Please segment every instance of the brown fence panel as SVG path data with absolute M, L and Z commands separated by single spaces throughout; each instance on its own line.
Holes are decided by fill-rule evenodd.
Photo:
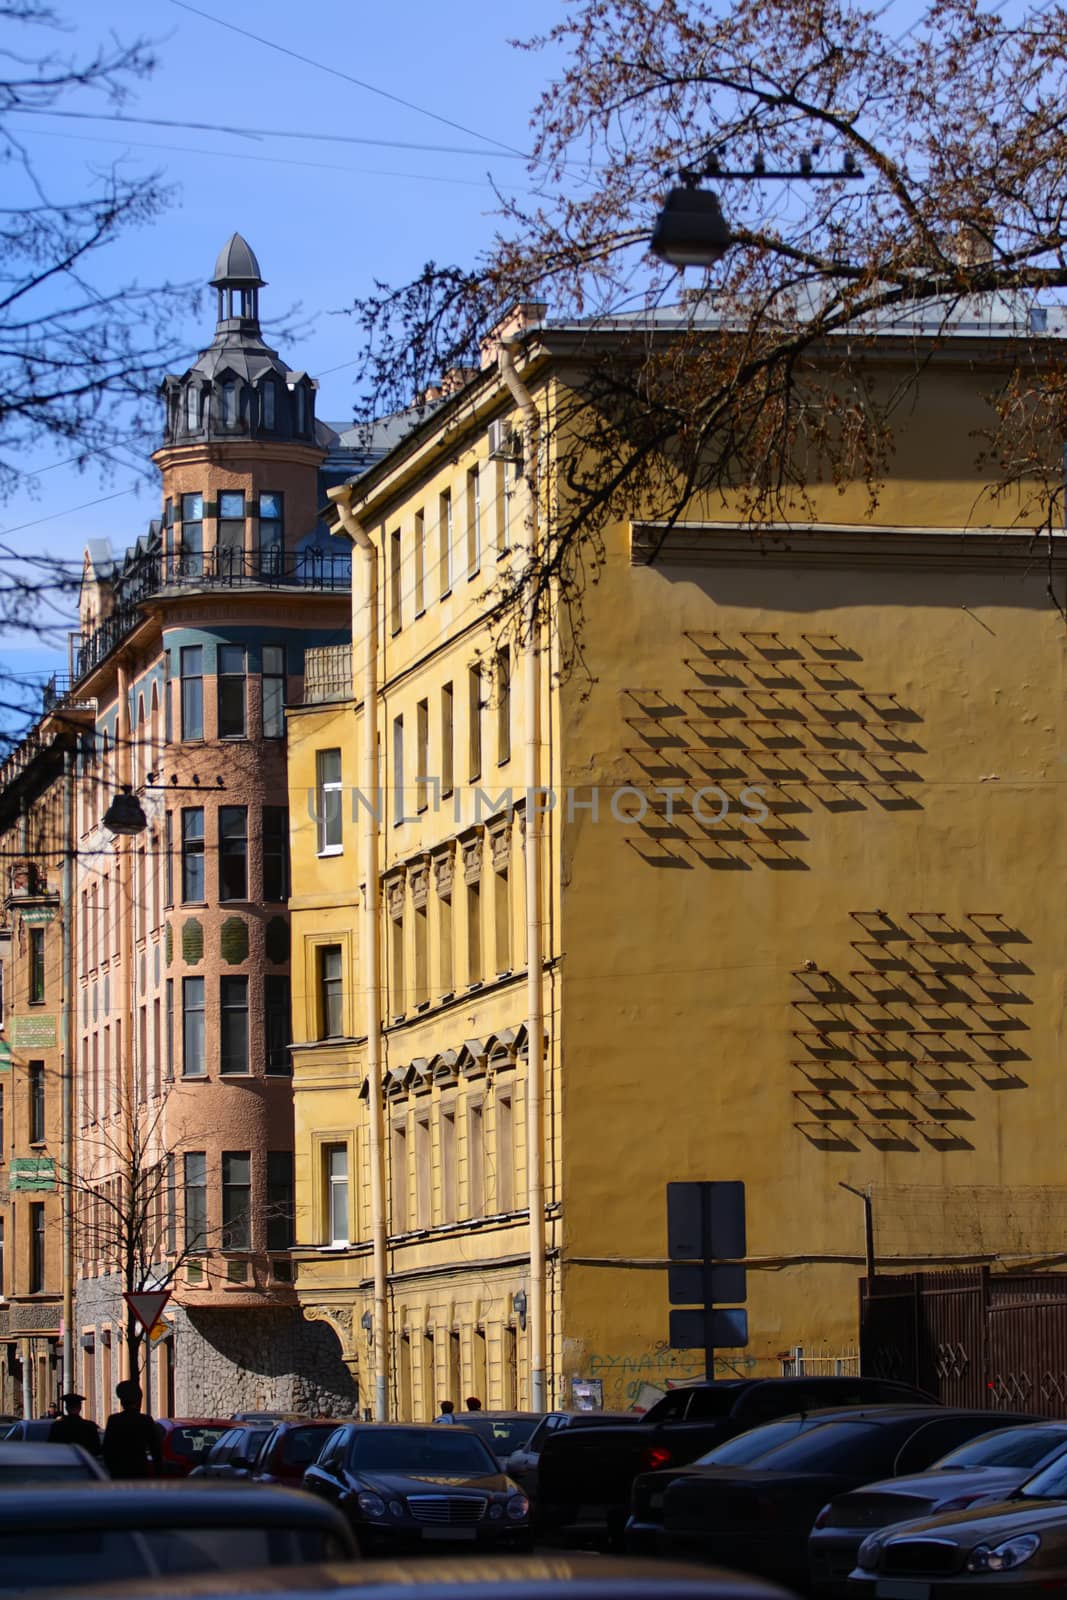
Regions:
M 1052 1273 L 1024 1277 L 990 1278 L 989 1329 L 989 1404 L 998 1409 L 1024 1411 L 1057 1418 L 1067 1417 L 1067 1277 Z

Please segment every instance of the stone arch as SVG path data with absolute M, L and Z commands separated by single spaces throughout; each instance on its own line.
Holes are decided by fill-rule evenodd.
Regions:
M 360 1374 L 360 1359 L 353 1332 L 353 1317 L 351 1309 L 311 1304 L 300 1307 L 305 1320 L 312 1323 L 322 1323 L 332 1330 L 338 1340 L 340 1359 L 358 1388 Z

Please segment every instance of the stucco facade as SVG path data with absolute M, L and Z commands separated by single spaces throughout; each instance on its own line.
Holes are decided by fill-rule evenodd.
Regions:
M 524 490 L 487 423 L 520 421 L 491 367 L 351 490 L 351 508 L 378 549 L 378 736 L 383 786 L 378 886 L 383 1009 L 381 1083 L 369 1083 L 359 918 L 359 686 L 317 655 L 321 702 L 290 714 L 295 952 L 303 948 L 303 991 L 294 985 L 299 1300 L 347 1329 L 362 1379 L 373 1363 L 368 1095 L 381 1094 L 387 1172 L 390 1412 L 426 1418 L 444 1397 L 528 1404 L 529 1137 L 544 1142 L 547 1402 L 570 1404 L 573 1380 L 600 1380 L 605 1407 L 703 1371 L 702 1353 L 667 1348 L 665 1184 L 675 1179 L 743 1179 L 747 1186 L 750 1344 L 720 1354 L 720 1371 L 778 1372 L 799 1345 L 810 1359 L 855 1361 L 865 1213 L 845 1183 L 871 1196 L 878 1268 L 970 1262 L 1056 1264 L 1067 1192 L 1058 1126 L 1062 1092 L 1063 914 L 1049 884 L 1067 845 L 1061 817 L 1063 618 L 1047 589 L 1063 592 L 1063 541 L 1011 527 L 1018 505 L 992 499 L 974 464 L 982 391 L 1010 352 L 1011 328 L 961 331 L 926 368 L 917 404 L 899 427 L 891 474 L 873 511 L 865 487 L 813 482 L 793 525 L 754 533 L 731 521 L 731 504 L 701 505 L 668 537 L 634 517 L 607 530 L 599 579 L 584 591 L 583 672 L 559 676 L 559 637 L 546 637 L 537 741 L 547 809 L 542 907 L 546 1116 L 530 1130 L 523 1117 L 526 992 L 523 945 L 524 653 L 488 625 L 494 582 L 512 547 Z M 530 336 L 524 375 L 545 420 L 576 370 L 575 342 L 548 329 Z M 307 810 L 329 748 L 342 752 L 345 832 L 334 862 Z M 325 1027 L 329 983 L 315 943 L 342 950 L 343 1027 Z M 554 505 L 555 443 L 546 427 L 542 503 Z M 896 362 L 901 329 L 870 352 L 873 373 Z M 343 1148 L 347 1230 L 331 1213 Z

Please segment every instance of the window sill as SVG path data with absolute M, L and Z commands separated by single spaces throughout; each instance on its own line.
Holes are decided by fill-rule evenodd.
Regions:
M 481 569 L 480 565 L 469 571 L 467 581 L 470 583 L 480 576 Z
M 43 1139 L 32 1140 L 30 1141 L 28 1147 L 35 1150 L 44 1150 L 47 1146 L 47 1140 Z
M 209 903 L 206 901 L 195 902 L 191 901 L 181 901 L 179 909 L 183 910 L 188 909 L 194 909 L 205 910 L 209 908 Z
M 317 856 L 321 859 L 327 857 L 343 855 L 343 845 L 336 845 L 327 847 L 317 852 Z

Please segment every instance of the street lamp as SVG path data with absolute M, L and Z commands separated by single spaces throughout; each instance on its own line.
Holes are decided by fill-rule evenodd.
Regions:
M 125 787 L 112 800 L 103 817 L 103 824 L 113 835 L 128 836 L 135 836 L 144 832 L 148 825 L 144 811 L 137 797 L 130 787 Z
M 662 260 L 675 267 L 712 265 L 725 255 L 733 241 L 716 195 L 712 192 L 686 186 L 673 188 L 669 193 L 657 218 L 651 241 L 651 250 Z

